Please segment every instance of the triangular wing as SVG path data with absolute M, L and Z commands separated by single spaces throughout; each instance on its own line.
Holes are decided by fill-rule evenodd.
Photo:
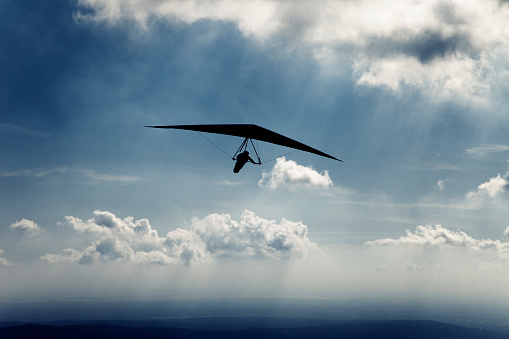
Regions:
M 252 124 L 213 124 L 211 125 L 181 125 L 159 126 L 146 126 L 144 127 L 171 129 L 176 129 L 189 130 L 201 132 L 220 134 L 235 136 L 253 139 L 296 149 L 308 152 L 325 157 L 339 161 L 343 161 L 332 156 L 297 141 L 259 126 Z

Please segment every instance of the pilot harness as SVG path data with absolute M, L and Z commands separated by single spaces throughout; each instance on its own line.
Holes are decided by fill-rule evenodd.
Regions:
M 258 159 L 258 164 L 261 164 L 261 160 L 258 153 L 256 148 L 251 138 L 245 138 L 245 139 L 235 153 L 231 159 L 235 161 L 237 157 L 237 155 L 244 151 L 246 151 L 249 144 L 249 142 L 250 142 L 255 153 Z

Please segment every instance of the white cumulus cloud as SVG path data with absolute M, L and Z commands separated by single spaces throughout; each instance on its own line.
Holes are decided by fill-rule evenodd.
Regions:
M 257 216 L 252 212 L 245 210 L 239 222 L 232 220 L 228 214 L 212 214 L 201 220 L 193 222 L 193 230 L 205 245 L 205 249 L 211 254 L 221 256 L 244 256 L 258 258 L 289 258 L 304 257 L 313 252 L 318 250 L 318 246 L 307 238 L 307 227 L 300 222 L 295 222 L 284 219 L 278 224 L 273 220 L 268 220 Z
M 39 232 L 40 231 L 40 227 L 33 221 L 25 219 L 16 222 L 10 225 L 10 228 L 21 232 L 25 232 L 30 234 L 34 234 Z
M 299 222 L 294 222 L 284 219 L 279 223 L 256 216 L 253 212 L 245 210 L 239 221 L 235 221 L 227 214 L 211 214 L 202 220 L 194 219 L 189 229 L 178 228 L 161 237 L 150 225 L 147 219 L 135 220 L 131 217 L 119 218 L 110 212 L 95 210 L 93 218 L 86 221 L 70 216 L 66 217 L 68 225 L 77 231 L 94 235 L 98 238 L 82 250 L 68 248 L 60 254 L 47 254 L 40 257 L 49 262 L 76 262 L 87 264 L 99 260 L 133 262 L 143 264 L 164 264 L 181 263 L 188 265 L 198 262 L 211 260 L 215 257 L 226 257 L 264 259 L 289 259 L 306 257 L 314 253 L 321 253 L 318 245 L 310 241 L 307 235 L 307 227 Z
M 266 186 L 272 189 L 283 187 L 287 188 L 300 187 L 313 187 L 326 188 L 332 186 L 333 183 L 327 171 L 320 173 L 315 170 L 311 167 L 302 166 L 291 160 L 286 161 L 285 157 L 281 157 L 276 160 L 275 164 L 270 172 L 262 172 L 262 179 L 257 183 L 261 186 Z
M 488 181 L 478 186 L 477 190 L 474 192 L 470 192 L 467 194 L 467 198 L 484 197 L 488 197 L 492 198 L 496 196 L 501 193 L 509 187 L 509 181 L 505 178 L 499 174 L 495 177 L 493 177 Z

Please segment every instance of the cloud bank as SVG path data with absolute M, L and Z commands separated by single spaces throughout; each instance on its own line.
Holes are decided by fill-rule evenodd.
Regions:
M 4 270 L 0 276 L 0 296 L 12 297 L 12 293 L 22 291 L 25 299 L 29 290 L 40 292 L 40 285 L 44 286 L 44 295 L 93 296 L 98 297 L 151 295 L 228 296 L 237 295 L 241 296 L 332 297 L 345 294 L 411 298 L 416 295 L 425 295 L 434 298 L 464 298 L 466 294 L 486 298 L 486 289 L 493 298 L 499 298 L 509 267 L 509 241 L 478 239 L 460 230 L 454 231 L 440 225 L 419 226 L 400 237 L 376 239 L 359 245 L 346 244 L 318 245 L 308 239 L 306 225 L 284 219 L 279 222 L 262 218 L 246 210 L 237 221 L 227 214 L 212 214 L 200 219 L 194 219 L 186 229 L 178 228 L 161 237 L 146 219 L 120 218 L 110 212 L 97 210 L 89 220 L 68 216 L 64 226 L 77 233 L 77 237 L 63 237 L 58 241 L 67 241 L 74 245 L 56 254 L 46 254 L 40 257 L 43 261 L 10 264 L 0 249 L 0 268 Z M 27 241 L 40 241 L 31 236 Z M 4 274 L 16 271 L 16 275 Z M 75 245 L 81 238 L 81 245 Z
M 311 167 L 302 166 L 291 160 L 286 161 L 285 157 L 281 157 L 276 160 L 276 163 L 271 171 L 267 173 L 265 172 L 262 173 L 262 178 L 258 183 L 261 187 L 265 186 L 271 189 L 284 188 L 307 187 L 311 187 L 324 188 L 331 187 L 333 183 L 327 171 L 324 171 L 322 175 Z
M 122 261 L 143 264 L 168 264 L 181 263 L 188 265 L 221 257 L 264 259 L 289 259 L 306 257 L 314 253 L 320 253 L 318 246 L 307 238 L 307 227 L 299 222 L 294 222 L 283 219 L 279 224 L 274 221 L 261 218 L 246 209 L 242 215 L 240 221 L 235 221 L 227 214 L 212 214 L 201 220 L 194 219 L 189 230 L 178 228 L 162 237 L 152 228 L 147 219 L 135 220 L 131 217 L 120 219 L 111 212 L 95 210 L 93 218 L 86 221 L 70 216 L 66 216 L 67 224 L 78 232 L 94 235 L 97 239 L 83 249 L 66 248 L 61 254 L 47 254 L 40 257 L 49 262 L 75 262 L 87 264 L 97 261 Z
M 274 0 L 248 1 L 225 0 L 212 2 L 203 0 L 193 1 L 164 0 L 160 1 L 80 0 L 75 16 L 78 21 L 103 21 L 113 24 L 122 20 L 135 21 L 144 28 L 154 18 L 176 23 L 191 24 L 200 20 L 206 20 L 235 23 L 243 34 L 267 45 L 282 41 L 291 49 L 303 48 L 311 51 L 318 60 L 346 56 L 354 61 L 353 74 L 358 84 L 365 86 L 382 86 L 398 92 L 403 87 L 418 89 L 436 98 L 486 98 L 499 80 L 507 58 L 509 33 L 505 28 L 509 15 L 509 6 L 496 0 L 476 0 L 468 2 L 453 0 L 414 1 L 410 0 L 398 1 L 382 0 L 375 3 L 367 0 L 355 1 L 299 1 L 291 2 Z

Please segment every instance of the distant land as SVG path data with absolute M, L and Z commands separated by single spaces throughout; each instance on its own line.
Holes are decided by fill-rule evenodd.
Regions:
M 313 326 L 302 326 L 303 324 L 318 323 L 313 319 L 292 319 L 286 318 L 272 319 L 272 326 L 284 323 L 285 327 L 250 327 L 239 329 L 239 325 L 251 323 L 257 319 L 240 317 L 229 317 L 211 318 L 207 317 L 160 322 L 132 322 L 122 321 L 93 324 L 89 322 L 84 324 L 30 324 L 16 325 L 0 328 L 0 338 L 78 338 L 193 338 L 197 339 L 206 338 L 265 338 L 269 339 L 284 338 L 355 338 L 359 339 L 370 338 L 418 338 L 460 338 L 469 339 L 478 338 L 497 339 L 508 338 L 507 335 L 487 330 L 451 325 L 434 321 L 423 320 L 417 321 L 404 320 L 400 321 L 341 321 L 334 324 Z M 218 328 L 214 325 L 220 322 L 225 328 Z M 267 323 L 268 318 L 258 320 Z M 187 325 L 182 327 L 177 325 Z M 232 325 L 230 329 L 228 324 Z
M 355 297 L 332 299 L 239 298 L 204 299 L 172 298 L 153 297 L 153 299 L 112 300 L 85 299 L 61 300 L 0 301 L 0 338 L 171 338 L 390 338 L 509 338 L 509 307 L 501 304 L 497 307 L 476 302 L 432 302 L 425 301 L 363 298 Z

